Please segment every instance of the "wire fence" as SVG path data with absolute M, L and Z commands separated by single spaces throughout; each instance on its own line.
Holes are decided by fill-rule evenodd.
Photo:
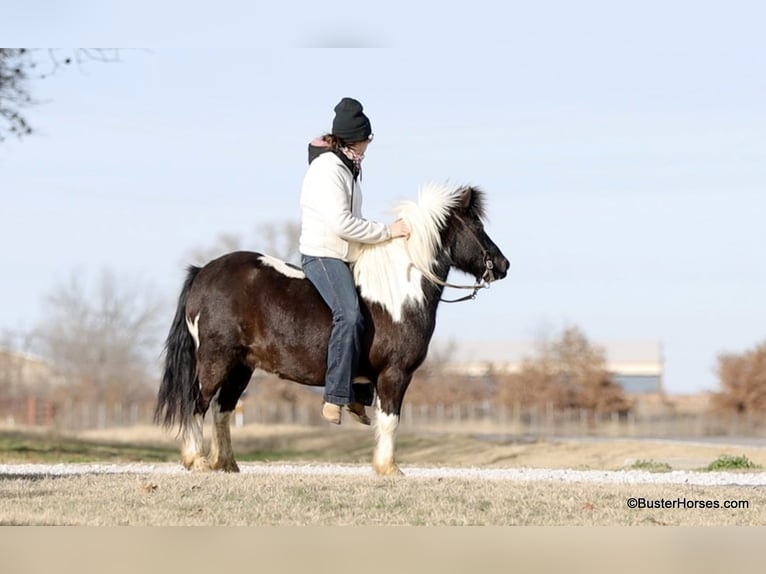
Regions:
M 559 436 L 642 437 L 649 438 L 766 437 L 766 423 L 763 417 L 751 415 L 722 416 L 707 412 L 680 413 L 676 412 L 652 413 L 631 412 L 626 415 L 598 415 L 586 410 L 575 409 L 559 411 L 549 407 L 523 408 L 519 406 L 499 405 L 487 401 L 469 404 L 403 405 L 400 428 L 405 431 L 467 432 L 513 436 L 550 437 Z M 124 427 L 153 424 L 154 401 L 145 401 L 108 403 L 101 401 L 68 400 L 61 402 L 31 396 L 0 400 L 0 425 L 7 427 L 38 427 L 70 431 Z M 284 424 L 306 426 L 326 425 L 320 414 L 320 403 L 263 402 L 251 397 L 240 401 L 231 423 L 236 427 L 252 424 Z

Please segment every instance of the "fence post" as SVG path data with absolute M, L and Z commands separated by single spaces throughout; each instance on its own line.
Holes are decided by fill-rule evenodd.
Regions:
M 99 402 L 97 409 L 97 428 L 101 429 L 106 427 L 106 406 L 104 402 Z
M 27 425 L 31 426 L 35 426 L 37 421 L 36 422 L 37 401 L 36 397 L 31 396 L 27 398 L 27 406 L 26 421 Z
M 132 403 L 130 409 L 130 416 L 131 424 L 135 426 L 138 422 L 138 404 L 136 403 Z
M 55 407 L 53 401 L 47 400 L 45 404 L 45 422 L 46 426 L 51 427 L 55 426 L 54 425 L 55 411 Z
M 403 410 L 401 418 L 404 424 L 403 426 L 407 429 L 411 429 L 413 425 L 412 414 L 412 406 L 409 402 L 403 405 Z
M 436 405 L 436 411 L 435 415 L 437 424 L 442 424 L 444 421 L 444 406 L 441 402 Z

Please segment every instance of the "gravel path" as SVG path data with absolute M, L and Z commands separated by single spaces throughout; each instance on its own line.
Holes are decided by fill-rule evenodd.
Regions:
M 708 486 L 766 486 L 766 472 L 710 472 L 676 471 L 660 473 L 632 470 L 617 471 L 523 468 L 504 469 L 402 466 L 402 470 L 408 478 L 443 478 L 529 482 L 549 481 L 571 483 L 634 484 L 678 484 Z M 97 474 L 182 474 L 186 472 L 179 464 L 162 464 L 130 463 L 119 464 L 0 464 L 0 477 L 28 477 Z M 366 465 L 240 463 L 241 473 L 260 474 L 374 476 L 371 467 Z

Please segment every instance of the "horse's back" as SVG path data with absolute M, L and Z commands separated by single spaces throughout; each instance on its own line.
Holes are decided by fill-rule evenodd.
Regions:
M 199 316 L 200 339 L 207 342 L 209 354 L 235 355 L 252 368 L 260 368 L 300 382 L 317 383 L 306 380 L 309 372 L 323 371 L 331 322 L 330 312 L 316 291 L 300 270 L 272 257 L 255 252 L 237 251 L 211 261 L 201 269 L 196 278 L 187 305 L 187 315 L 193 322 Z M 311 368 L 299 368 L 303 363 L 309 363 Z M 296 352 L 302 357 L 301 361 L 295 361 Z

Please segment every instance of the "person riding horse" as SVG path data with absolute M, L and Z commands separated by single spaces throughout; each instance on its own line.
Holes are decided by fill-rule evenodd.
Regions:
M 178 424 L 182 438 L 181 461 L 187 469 L 238 472 L 231 441 L 230 419 L 238 401 L 257 368 L 299 384 L 326 387 L 323 417 L 339 423 L 343 405 L 362 423 L 370 423 L 364 408 L 375 401 L 375 447 L 372 466 L 379 475 L 402 474 L 394 458 L 394 444 L 406 390 L 427 354 L 444 288 L 460 287 L 474 291 L 460 300 L 473 300 L 478 290 L 506 277 L 509 262 L 485 231 L 485 193 L 476 187 L 429 184 L 420 188 L 418 202 L 403 202 L 398 209 L 398 219 L 389 226 L 361 218 L 361 191 L 357 180 L 363 156 L 373 133 L 359 102 L 346 97 L 338 104 L 332 133 L 312 143 L 302 194 L 303 224 L 301 243 L 304 271 L 272 256 L 246 251 L 230 252 L 199 267 L 189 265 L 165 346 L 165 363 L 155 410 L 155 421 L 168 428 Z M 475 285 L 455 285 L 446 281 L 452 268 L 474 276 Z M 209 454 L 203 447 L 203 421 L 208 409 L 214 414 Z M 367 379 L 368 385 L 352 385 L 354 377 Z
M 362 103 L 346 96 L 334 107 L 335 115 L 330 133 L 309 143 L 309 165 L 303 181 L 300 198 L 301 218 L 300 252 L 302 269 L 332 312 L 332 328 L 329 339 L 322 416 L 331 423 L 340 424 L 342 407 L 346 407 L 354 419 L 363 424 L 371 424 L 364 407 L 372 405 L 373 395 L 370 384 L 352 384 L 357 365 L 364 323 L 358 300 L 356 286 L 349 266 L 359 255 L 359 244 L 374 244 L 409 235 L 409 228 L 401 219 L 390 226 L 362 218 L 362 191 L 359 182 L 362 161 L 373 136 L 370 120 L 364 113 Z

